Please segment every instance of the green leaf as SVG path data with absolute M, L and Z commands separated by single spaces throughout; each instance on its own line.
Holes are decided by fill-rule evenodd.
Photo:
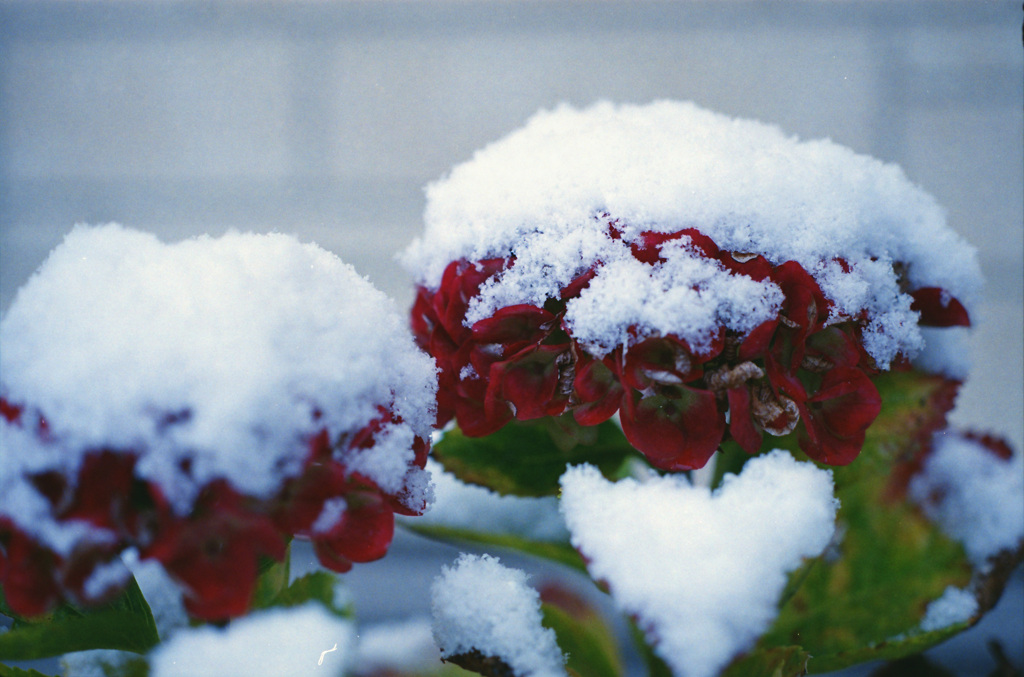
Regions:
M 513 421 L 489 436 L 478 438 L 467 437 L 458 429 L 450 430 L 433 448 L 433 456 L 463 482 L 485 486 L 503 495 L 538 496 L 556 495 L 559 490 L 558 480 L 569 464 L 592 463 L 608 476 L 612 476 L 624 461 L 637 453 L 625 438 L 620 428 L 610 421 L 591 427 L 579 426 L 569 414 L 556 418 L 548 418 L 525 422 Z
M 722 677 L 798 677 L 806 673 L 809 657 L 807 653 L 799 647 L 776 647 L 762 651 L 758 651 L 742 656 L 731 663 L 722 674 Z
M 273 606 L 285 608 L 299 606 L 310 601 L 318 601 L 327 609 L 338 616 L 348 618 L 352 617 L 352 610 L 346 605 L 339 604 L 336 595 L 336 588 L 339 583 L 338 577 L 329 572 L 320 570 L 309 573 L 295 580 L 274 599 Z
M 0 664 L 0 677 L 50 677 L 33 669 L 24 670 L 20 668 L 7 666 Z
M 252 609 L 258 609 L 266 608 L 274 605 L 275 600 L 288 585 L 290 574 L 290 558 L 291 544 L 289 543 L 283 560 L 279 562 L 264 556 L 259 558 L 258 576 L 253 596 Z
M 629 626 L 634 642 L 642 657 L 646 668 L 648 677 L 674 677 L 671 670 L 662 658 L 655 653 L 653 647 L 647 643 L 646 638 L 642 630 L 638 627 L 633 619 L 629 619 Z
M 11 630 L 0 635 L 0 660 L 29 660 L 53 656 L 71 652 L 95 649 L 114 649 L 143 654 L 160 641 L 152 613 L 136 581 L 133 577 L 129 584 L 118 598 L 102 606 L 86 609 L 67 604 L 51 614 L 35 619 L 19 619 Z
M 928 603 L 940 597 L 948 586 L 966 587 L 972 580 L 972 570 L 961 546 L 947 537 L 907 500 L 900 482 L 908 476 L 910 463 L 932 430 L 942 423 L 952 401 L 955 384 L 942 378 L 914 372 L 887 373 L 874 378 L 883 402 L 881 413 L 869 430 L 860 456 L 851 465 L 832 469 L 841 506 L 837 520 L 841 538 L 835 549 L 793 575 L 789 595 L 771 630 L 761 640 L 758 651 L 769 652 L 795 645 L 812 656 L 807 666 L 810 672 L 830 671 L 869 660 L 898 658 L 918 652 L 961 631 L 976 620 L 925 634 L 918 629 Z M 787 447 L 799 457 L 795 436 L 773 440 L 773 446 Z
M 624 673 L 615 638 L 600 614 L 583 599 L 563 588 L 551 586 L 541 590 L 543 625 L 555 631 L 559 648 L 568 655 L 567 667 L 576 673 L 588 677 L 618 677 Z
M 585 564 L 577 551 L 567 542 L 543 541 L 532 540 L 513 534 L 473 530 L 464 528 L 455 528 L 437 524 L 420 524 L 414 519 L 402 520 L 401 525 L 408 530 L 431 539 L 458 545 L 466 544 L 498 547 L 512 550 L 558 563 L 585 572 Z

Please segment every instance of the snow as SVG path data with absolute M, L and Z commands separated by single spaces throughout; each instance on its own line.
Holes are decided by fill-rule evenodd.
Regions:
M 591 465 L 573 466 L 562 477 L 562 509 L 575 546 L 587 560 L 591 577 L 606 583 L 618 608 L 635 617 L 656 652 L 679 677 L 706 677 L 718 673 L 734 657 L 752 646 L 773 620 L 789 574 L 806 559 L 820 554 L 833 538 L 836 509 L 831 472 L 793 459 L 788 453 L 778 450 L 749 460 L 740 475 L 727 475 L 719 489 L 691 485 L 684 475 L 651 476 L 642 481 L 627 478 L 612 484 Z
M 1024 458 L 1018 450 L 1008 459 L 1003 460 L 977 440 L 949 431 L 943 431 L 934 435 L 932 453 L 926 460 L 922 471 L 910 480 L 909 495 L 949 536 L 961 542 L 975 567 L 983 570 L 988 559 L 1004 550 L 1015 550 L 1024 542 Z
M 763 254 L 773 265 L 794 259 L 813 275 L 833 303 L 835 318 L 866 312 L 865 347 L 883 369 L 900 353 L 912 358 L 925 346 L 908 294 L 903 291 L 892 264 L 903 264 L 910 288 L 943 287 L 971 309 L 981 286 L 975 250 L 945 225 L 945 214 L 933 198 L 910 182 L 901 170 L 826 140 L 802 141 L 766 124 L 719 115 L 685 102 L 660 101 L 645 105 L 616 105 L 605 101 L 581 110 L 566 105 L 537 113 L 520 129 L 476 152 L 474 156 L 428 187 L 424 234 L 403 254 L 403 261 L 423 287 L 436 289 L 450 260 L 515 256 L 515 265 L 484 287 L 469 309 L 467 324 L 490 315 L 498 308 L 521 303 L 540 305 L 590 266 L 599 266 L 597 277 L 578 299 L 568 301 L 566 320 L 576 339 L 599 355 L 621 340 L 629 322 L 639 322 L 641 333 L 672 332 L 696 346 L 705 344 L 709 326 L 716 321 L 741 333 L 777 308 L 778 292 L 770 282 L 741 284 L 684 246 L 666 247 L 666 262 L 648 269 L 646 280 L 627 248 L 644 231 L 674 232 L 694 226 L 727 251 Z M 613 219 L 623 239 L 611 238 L 607 225 Z
M 568 542 L 568 534 L 558 508 L 557 497 L 532 498 L 498 494 L 484 487 L 463 483 L 436 461 L 431 458 L 426 465 L 434 481 L 435 501 L 430 510 L 423 515 L 406 520 L 400 517 L 399 521 L 407 521 L 411 528 L 437 526 L 454 529 L 463 529 L 492 534 L 509 534 L 535 541 L 548 542 Z
M 282 234 L 261 235 L 232 232 L 218 238 L 202 236 L 166 245 L 150 234 L 112 225 L 74 228 L 18 294 L 0 324 L 0 395 L 45 415 L 54 441 L 45 445 L 15 426 L 4 426 L 0 483 L 0 513 L 12 515 L 20 526 L 63 553 L 76 539 L 39 520 L 41 509 L 23 489 L 22 475 L 54 467 L 73 473 L 86 451 L 101 448 L 140 453 L 136 474 L 160 485 L 177 511 L 187 512 L 199 487 L 224 476 L 240 491 L 261 498 L 275 493 L 284 478 L 297 474 L 307 449 L 306 438 L 325 425 L 333 436 L 358 431 L 379 415 L 378 406 L 391 408 L 402 422 L 383 425 L 372 449 L 355 451 L 346 463 L 394 494 L 408 489 L 410 506 L 429 501 L 429 475 L 412 466 L 412 439 L 429 436 L 434 420 L 436 381 L 434 363 L 414 346 L 403 316 L 389 299 L 329 251 Z M 186 460 L 191 468 L 189 476 L 180 469 Z
M 355 631 L 351 621 L 335 615 L 315 601 L 299 607 L 264 611 L 233 621 L 225 629 L 207 626 L 181 631 L 152 652 L 150 662 L 152 677 L 169 677 L 173 675 L 217 676 L 231 674 L 260 676 L 295 675 L 341 675 L 350 667 L 354 656 Z
M 565 675 L 564 658 L 557 645 L 554 631 L 541 625 L 540 595 L 527 584 L 527 577 L 524 572 L 501 565 L 499 559 L 491 556 L 462 554 L 452 567 L 444 567 L 431 589 L 434 639 L 444 658 L 476 651 L 485 656 L 496 657 L 508 665 L 517 677 L 541 677 Z
M 970 591 L 958 588 L 954 586 L 948 586 L 941 597 L 929 603 L 919 629 L 925 632 L 942 629 L 950 626 L 967 621 L 978 612 L 978 601 Z

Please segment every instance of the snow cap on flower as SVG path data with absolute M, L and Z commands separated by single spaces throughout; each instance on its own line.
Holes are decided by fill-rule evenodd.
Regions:
M 671 471 L 702 467 L 724 439 L 731 438 L 751 454 L 760 450 L 764 434 L 780 436 L 796 430 L 805 453 L 832 466 L 850 463 L 858 454 L 881 403 L 870 376 L 922 355 L 922 365 L 955 377 L 963 374 L 962 363 L 947 343 L 926 352 L 922 327 L 967 326 L 980 279 L 974 251 L 946 226 L 942 209 L 896 168 L 827 141 L 802 142 L 760 122 L 730 119 L 687 103 L 663 102 L 642 106 L 602 103 L 581 111 L 567 106 L 537 114 L 521 129 L 488 146 L 427 189 L 426 232 L 403 255 L 419 284 L 411 322 L 419 345 L 439 362 L 439 423 L 455 418 L 467 436 L 487 435 L 511 421 L 572 413 L 579 423 L 592 426 L 619 412 L 627 438 L 657 467 Z
M 417 349 L 391 301 L 330 252 L 285 235 L 229 234 L 165 244 L 150 234 L 110 225 L 74 228 L 19 293 L 0 323 L 0 442 L 0 542 L 16 575 L 48 570 L 79 594 L 98 589 L 97 569 L 77 572 L 80 561 L 100 566 L 129 545 L 162 562 L 191 593 L 190 611 L 203 617 L 237 615 L 248 606 L 246 591 L 233 582 L 255 578 L 256 556 L 283 557 L 285 536 L 311 537 L 326 565 L 338 570 L 383 555 L 391 539 L 394 512 L 421 513 L 431 500 L 429 473 L 423 469 L 435 414 L 436 375 L 429 359 Z M 25 539 L 45 550 L 46 567 L 31 567 L 10 552 Z
M 467 661 L 484 661 L 496 659 L 509 668 L 509 673 L 518 677 L 555 677 L 565 674 L 564 657 L 557 645 L 554 632 L 541 624 L 540 594 L 529 586 L 524 572 L 501 565 L 498 559 L 490 556 L 462 554 L 453 567 L 445 567 L 431 588 L 434 637 L 444 659 L 463 665 Z
M 727 475 L 718 490 L 692 485 L 685 475 L 653 476 L 643 481 L 628 478 L 612 484 L 593 465 L 571 467 L 562 477 L 562 509 L 575 546 L 585 558 L 590 576 L 605 583 L 618 607 L 635 618 L 654 649 L 678 677 L 709 677 L 719 673 L 736 655 L 750 648 L 772 623 L 789 573 L 823 551 L 833 536 L 836 509 L 831 473 L 777 450 L 747 461 L 740 475 Z

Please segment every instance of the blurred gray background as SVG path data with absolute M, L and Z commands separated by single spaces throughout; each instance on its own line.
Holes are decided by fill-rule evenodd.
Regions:
M 0 2 L 0 308 L 8 308 L 15 293 L 73 224 L 116 221 L 173 239 L 231 229 L 289 232 L 333 250 L 405 307 L 413 300 L 410 278 L 392 259 L 420 230 L 424 184 L 524 122 L 534 111 L 565 101 L 581 106 L 600 99 L 639 103 L 661 98 L 689 99 L 720 112 L 772 122 L 804 138 L 825 137 L 898 165 L 946 207 L 951 225 L 976 246 L 989 283 L 971 344 L 975 369 L 960 398 L 954 421 L 1024 444 L 1024 214 L 1022 13 L 1020 3 L 985 0 L 854 1 L 542 2 L 220 2 Z M 363 618 L 386 618 L 426 608 L 416 594 L 382 597 L 380 582 L 404 576 L 414 590 L 438 573 L 432 560 L 451 562 L 455 550 L 434 550 L 406 537 L 392 556 L 354 576 Z M 1006 648 L 1019 666 L 1024 650 L 1019 632 L 1024 602 L 1019 575 L 996 618 L 939 656 L 963 675 L 988 674 L 983 642 L 994 632 L 1008 638 Z

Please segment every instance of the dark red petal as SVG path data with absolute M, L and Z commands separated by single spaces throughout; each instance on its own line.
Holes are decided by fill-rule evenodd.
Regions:
M 805 362 L 808 356 L 829 369 L 835 367 L 855 367 L 861 359 L 861 352 L 856 341 L 847 333 L 836 326 L 830 326 L 812 334 L 807 337 Z
M 674 337 L 650 337 L 628 348 L 623 357 L 621 376 L 625 386 L 638 390 L 644 390 L 654 384 L 680 385 L 690 380 L 699 373 L 695 365 L 703 358 L 696 358 L 685 342 Z
M 675 471 L 695 469 L 703 467 L 716 450 L 722 439 L 725 429 L 724 415 L 718 411 L 714 395 L 709 391 L 680 386 L 671 390 L 671 397 L 661 394 L 644 397 L 634 391 L 624 394 L 620 415 L 623 431 L 628 441 L 646 456 L 653 465 L 661 469 Z
M 779 340 L 792 332 L 782 330 L 788 328 L 781 328 L 777 333 L 776 341 L 771 350 L 765 353 L 764 359 L 766 372 L 773 389 L 798 403 L 804 402 L 807 397 L 806 390 L 792 368 L 786 369 L 778 358 L 778 353 L 783 353 L 782 357 L 785 358 L 785 350 L 780 350 L 778 346 L 786 341 Z
M 258 559 L 261 555 L 280 561 L 286 555 L 286 543 L 267 516 L 245 511 L 242 497 L 224 483 L 215 482 L 205 488 L 194 509 L 197 515 L 166 534 L 160 547 L 151 549 L 145 556 L 157 556 L 171 575 L 185 586 L 185 606 L 191 615 L 207 620 L 220 620 L 244 614 L 248 609 L 258 572 Z
M 461 431 L 468 437 L 483 437 L 497 431 L 513 418 L 512 414 L 507 405 L 494 407 L 490 413 L 486 412 L 483 401 L 460 398 L 455 401 L 455 416 Z
M 0 397 L 0 416 L 9 423 L 18 423 L 23 410 L 23 407 L 12 404 L 6 399 Z
M 96 526 L 116 531 L 121 524 L 126 512 L 132 511 L 132 506 L 127 504 L 131 496 L 134 479 L 133 473 L 136 459 L 133 454 L 103 451 L 86 455 L 79 472 L 77 486 L 71 503 L 60 515 L 60 519 L 77 519 L 86 521 Z
M 12 529 L 6 539 L 6 554 L 7 560 L 3 576 L 0 580 L 6 602 L 13 612 L 26 617 L 37 616 L 53 609 L 60 601 L 61 595 L 55 576 L 55 571 L 60 562 L 59 557 L 47 549 L 43 548 L 17 529 Z
M 506 361 L 493 365 L 490 371 L 488 393 L 485 408 L 490 412 L 492 405 L 501 407 L 505 401 L 512 405 L 515 417 L 519 420 L 528 420 L 561 414 L 568 401 L 568 394 L 559 391 L 561 376 L 560 366 L 568 353 L 562 345 L 546 345 L 522 351 Z
M 582 425 L 596 425 L 608 419 L 618 410 L 624 389 L 614 373 L 604 361 L 590 359 L 578 362 L 573 386 L 574 396 L 579 403 L 573 410 L 574 419 Z
M 102 545 L 76 549 L 64 568 L 61 579 L 65 591 L 77 601 L 86 604 L 93 605 L 110 601 L 122 591 L 128 580 L 128 571 L 120 562 L 117 544 L 102 544 Z M 105 578 L 99 580 L 104 584 L 100 590 L 86 585 L 101 566 L 120 566 L 125 574 L 124 580 Z
M 784 297 L 781 314 L 805 332 L 811 330 L 827 317 L 829 304 L 816 281 L 806 271 L 802 266 L 794 261 L 788 261 L 774 268 L 771 279 L 781 288 Z
M 1009 444 L 1005 439 L 989 434 L 983 434 L 972 431 L 966 431 L 961 434 L 967 439 L 975 442 L 997 457 L 1005 461 L 1009 461 L 1013 456 L 1013 450 Z
M 920 312 L 919 325 L 933 327 L 970 326 L 970 321 L 968 313 L 960 301 L 939 287 L 924 287 L 911 292 L 912 300 L 911 309 Z
M 479 343 L 507 344 L 526 343 L 540 343 L 556 324 L 556 317 L 544 309 L 528 304 L 520 304 L 499 309 L 492 316 L 476 322 L 472 328 L 473 340 Z
M 410 315 L 410 325 L 417 344 L 422 349 L 426 349 L 429 343 L 430 335 L 439 324 L 439 320 L 432 306 L 433 295 L 423 287 L 417 287 L 417 294 Z
M 750 454 L 757 454 L 762 442 L 762 434 L 755 424 L 751 413 L 751 397 L 749 388 L 744 385 L 739 387 L 731 389 L 727 392 L 729 407 L 729 430 L 732 437 L 743 450 Z
M 633 243 L 629 246 L 633 255 L 637 260 L 652 265 L 664 260 L 661 256 L 661 246 L 666 242 L 679 239 L 683 233 L 679 232 L 664 233 L 658 232 L 646 231 L 641 233 L 639 241 Z
M 709 237 L 705 235 L 695 228 L 690 228 L 679 231 L 679 235 L 685 236 L 690 239 L 691 246 L 708 259 L 715 259 L 719 257 L 720 250 L 715 242 Z
M 390 506 L 379 495 L 366 492 L 355 492 L 346 495 L 347 506 L 338 523 L 325 533 L 314 535 L 313 539 L 316 551 L 322 563 L 330 568 L 330 563 L 347 560 L 351 562 L 367 562 L 379 559 L 385 555 L 392 540 L 394 531 L 394 514 Z
M 804 423 L 803 432 L 799 437 L 799 443 L 801 448 L 811 459 L 828 465 L 839 466 L 848 465 L 856 459 L 860 452 L 864 442 L 865 436 L 863 432 L 858 435 L 844 438 L 833 435 L 826 427 L 812 417 L 801 416 Z
M 597 268 L 591 268 L 584 273 L 575 277 L 571 282 L 560 290 L 560 299 L 564 301 L 578 297 L 583 290 L 588 287 L 590 283 L 597 274 Z
M 743 340 L 740 344 L 738 352 L 738 361 L 748 361 L 753 359 L 762 357 L 767 351 L 771 341 L 779 324 L 778 320 L 768 320 L 753 329 Z
M 807 402 L 812 417 L 819 420 L 837 437 L 850 437 L 863 434 L 881 411 L 881 397 L 872 381 L 861 370 L 854 368 L 837 368 L 825 373 L 819 390 Z
M 742 261 L 737 259 L 732 252 L 726 251 L 722 251 L 717 258 L 724 267 L 731 272 L 749 277 L 756 281 L 763 281 L 771 276 L 772 266 L 763 256 L 759 255 L 753 257 Z

